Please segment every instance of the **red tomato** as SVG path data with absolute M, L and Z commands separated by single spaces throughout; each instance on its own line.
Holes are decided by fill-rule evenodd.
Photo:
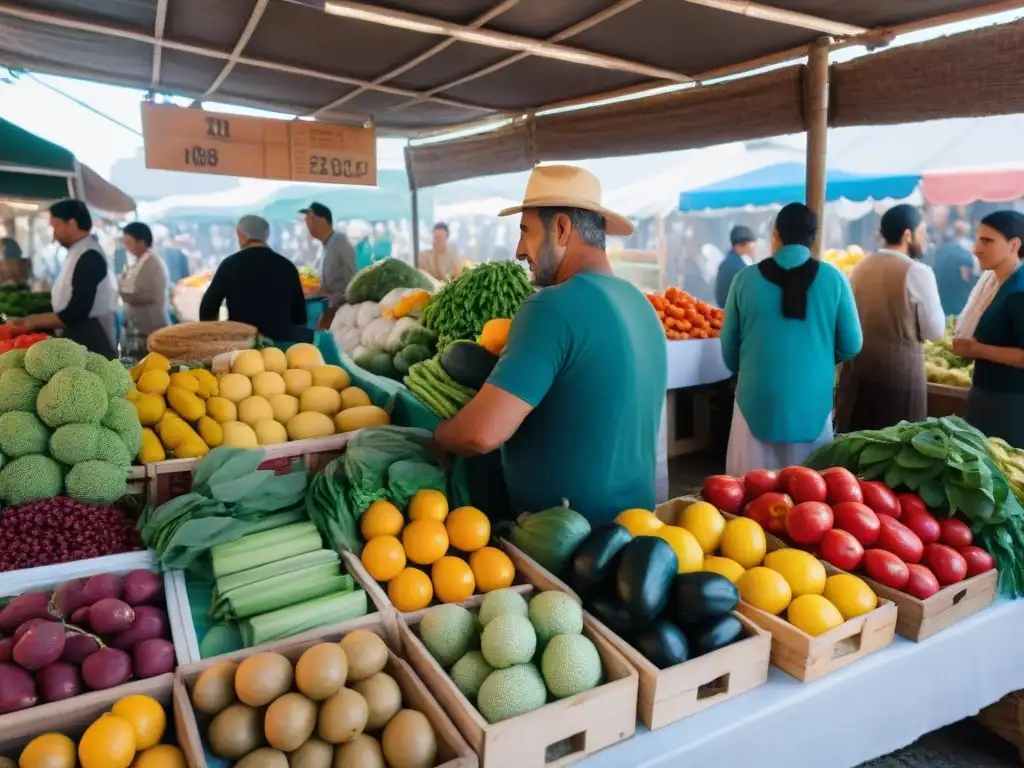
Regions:
M 726 475 L 717 475 L 706 478 L 702 490 L 702 497 L 721 511 L 732 514 L 740 514 L 746 495 L 743 479 Z
M 825 502 L 827 495 L 827 486 L 825 481 L 819 473 L 812 469 L 800 466 L 794 466 L 783 469 L 779 475 L 779 482 L 780 490 L 792 497 L 797 504 L 805 502 Z
M 894 493 L 880 481 L 873 481 L 859 480 L 864 499 L 864 503 L 879 515 L 886 515 L 898 519 L 901 512 L 899 503 Z
M 945 586 L 960 582 L 966 577 L 968 568 L 966 559 L 957 551 L 948 545 L 932 543 L 925 548 L 924 559 L 925 564 L 932 570 L 941 585 Z
M 880 533 L 879 517 L 865 504 L 854 502 L 845 502 L 837 504 L 833 507 L 834 521 L 834 527 L 850 532 L 864 547 L 871 547 L 875 545 Z
M 792 509 L 788 510 L 785 517 L 785 529 L 787 537 L 795 543 L 803 545 L 813 545 L 819 542 L 827 531 L 832 529 L 834 521 L 833 513 L 830 507 L 822 502 L 812 501 L 807 501 L 795 505 Z
M 837 529 L 833 529 L 826 532 L 819 543 L 816 553 L 818 557 L 845 571 L 853 571 L 859 567 L 864 555 L 864 548 L 856 538 L 849 532 Z
M 901 590 L 905 588 L 910 578 L 908 565 L 893 553 L 879 549 L 869 549 L 864 553 L 863 566 L 866 573 L 869 577 L 893 589 Z
M 779 474 L 775 471 L 763 469 L 758 469 L 747 473 L 743 479 L 746 490 L 748 502 L 752 501 L 765 494 L 778 491 L 779 487 Z
M 967 578 L 975 576 L 995 568 L 995 561 L 991 554 L 979 547 L 975 546 L 968 546 L 960 549 L 959 552 L 964 558 L 967 564 Z
M 941 543 L 953 548 L 958 549 L 972 545 L 973 541 L 973 534 L 970 528 L 963 522 L 954 518 L 945 518 L 939 521 L 941 531 L 939 539 Z
M 822 471 L 821 476 L 825 480 L 827 488 L 827 502 L 832 505 L 844 502 L 863 502 L 863 494 L 857 479 L 853 473 L 843 467 L 832 467 Z
M 922 600 L 926 599 L 937 593 L 941 588 L 939 583 L 932 571 L 925 566 L 918 564 L 911 564 L 907 566 L 909 571 L 909 578 L 904 590 L 908 594 Z
M 897 494 L 901 509 L 900 522 L 916 534 L 923 544 L 933 543 L 939 541 L 941 530 L 938 520 L 932 515 L 928 511 L 922 500 L 916 494 L 910 493 Z
M 758 497 L 746 505 L 742 515 L 755 521 L 762 526 L 766 532 L 780 536 L 785 535 L 785 519 L 788 512 L 794 505 L 793 500 L 785 494 L 773 492 L 769 492 Z
M 924 545 L 915 533 L 896 519 L 884 515 L 879 517 L 880 529 L 880 534 L 875 547 L 894 553 L 909 565 L 920 562 L 924 552 Z

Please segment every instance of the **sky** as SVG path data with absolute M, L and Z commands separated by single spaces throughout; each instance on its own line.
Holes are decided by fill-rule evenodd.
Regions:
M 134 156 L 142 145 L 140 104 L 144 91 L 46 75 L 33 75 L 8 82 L 0 77 L 0 116 L 40 136 L 63 146 L 104 176 L 109 176 L 111 167 L 120 159 Z M 1005 23 L 1021 16 L 1021 12 L 1010 12 L 901 37 L 893 44 L 907 44 L 996 23 Z M 378 147 L 380 167 L 401 167 L 402 139 L 381 139 Z M 835 51 L 832 61 L 844 61 L 864 53 L 861 47 Z M 254 110 L 209 103 L 209 109 L 244 114 L 267 114 Z M 121 127 L 71 100 L 68 95 L 128 127 Z

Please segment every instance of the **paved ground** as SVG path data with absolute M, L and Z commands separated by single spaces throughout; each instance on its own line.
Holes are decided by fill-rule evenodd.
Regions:
M 970 720 L 965 720 L 927 735 L 907 748 L 864 764 L 857 768 L 1021 768 L 1022 764 L 1014 747 Z M 724 458 L 716 454 L 702 453 L 671 460 L 669 470 L 671 496 L 687 495 L 700 487 L 705 477 L 724 471 Z

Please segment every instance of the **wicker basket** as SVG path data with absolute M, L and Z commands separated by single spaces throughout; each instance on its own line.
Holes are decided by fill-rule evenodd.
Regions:
M 149 351 L 159 353 L 172 360 L 198 360 L 208 366 L 212 364 L 213 358 L 220 354 L 253 347 L 258 331 L 256 327 L 242 323 L 227 321 L 188 323 L 165 327 L 149 335 L 147 345 Z

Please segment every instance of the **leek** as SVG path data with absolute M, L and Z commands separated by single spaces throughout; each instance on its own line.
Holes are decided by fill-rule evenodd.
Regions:
M 339 562 L 338 553 L 328 550 L 321 549 L 268 563 L 262 566 L 241 571 L 225 576 L 217 580 L 216 585 L 217 592 L 222 594 L 251 583 L 300 570 L 313 566 Z
M 350 592 L 327 595 L 285 608 L 249 618 L 241 622 L 240 630 L 246 646 L 250 647 L 291 637 L 310 630 L 364 616 L 369 612 L 366 593 L 362 590 L 355 590 Z
M 211 550 L 211 559 L 213 575 L 218 579 L 222 577 L 321 549 L 324 545 L 314 523 L 299 523 L 250 535 L 231 543 L 217 546 Z
M 240 619 L 272 611 L 311 599 L 336 592 L 351 591 L 354 586 L 352 576 L 342 575 L 338 564 L 327 564 L 257 582 L 238 588 L 220 596 L 215 611 L 215 618 Z
M 274 528 L 251 533 L 236 540 L 219 545 L 213 548 L 212 553 L 222 555 L 234 554 L 240 551 L 246 551 L 271 545 L 304 533 L 308 533 L 311 528 L 315 530 L 315 526 L 310 520 L 284 525 Z

